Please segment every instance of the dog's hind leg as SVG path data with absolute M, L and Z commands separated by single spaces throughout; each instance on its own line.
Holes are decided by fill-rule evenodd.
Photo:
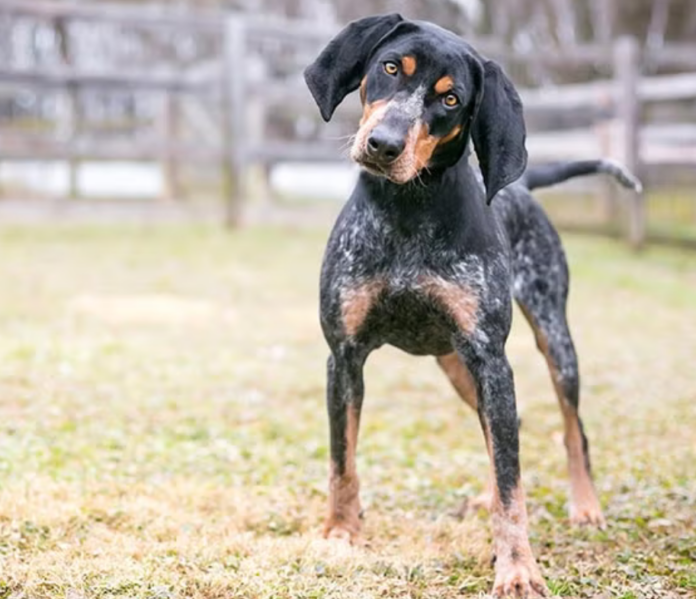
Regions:
M 591 467 L 588 442 L 579 413 L 579 375 L 577 357 L 565 317 L 563 313 L 535 315 L 520 301 L 520 305 L 535 334 L 537 346 L 546 359 L 558 400 L 564 422 L 564 443 L 566 447 L 571 486 L 570 520 L 575 524 L 590 524 L 603 527 L 604 520 L 591 475 Z
M 570 517 L 572 523 L 604 526 L 604 520 L 591 477 L 589 446 L 579 414 L 579 392 L 580 380 L 577 356 L 566 318 L 566 307 L 569 279 L 565 257 L 556 233 L 552 230 L 541 242 L 538 236 L 535 244 L 529 244 L 525 253 L 517 254 L 514 289 L 515 298 L 535 333 L 537 346 L 546 359 L 549 368 L 564 422 L 564 442 L 566 447 L 571 486 Z
M 468 369 L 457 354 L 453 353 L 437 357 L 437 363 L 449 379 L 456 392 L 465 403 L 478 413 L 478 401 L 475 383 Z M 492 475 L 489 475 L 486 485 L 486 490 L 473 499 L 465 498 L 459 507 L 454 512 L 455 516 L 463 518 L 469 510 L 483 509 L 490 510 L 493 490 Z

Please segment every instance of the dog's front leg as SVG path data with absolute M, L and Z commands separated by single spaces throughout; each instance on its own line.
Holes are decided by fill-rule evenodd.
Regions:
M 363 375 L 362 371 L 365 357 L 353 347 L 344 344 L 332 352 L 328 362 L 327 404 L 330 428 L 330 450 L 331 454 L 329 492 L 329 508 L 324 530 L 325 537 L 343 539 L 355 543 L 358 539 L 360 528 L 360 518 L 359 483 L 355 459 L 361 408 L 364 394 Z
M 527 516 L 525 501 L 520 475 L 518 427 L 512 371 L 502 349 L 467 361 L 475 381 L 480 399 L 478 406 L 479 415 L 491 458 L 493 486 L 491 509 L 496 574 L 493 593 L 498 597 L 524 597 L 547 596 L 548 592 L 532 552 L 528 537 Z

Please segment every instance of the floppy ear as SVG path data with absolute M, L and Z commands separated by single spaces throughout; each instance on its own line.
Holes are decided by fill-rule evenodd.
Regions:
M 399 23 L 404 20 L 398 13 L 364 18 L 350 23 L 329 43 L 313 64 L 306 68 L 304 72 L 305 80 L 320 110 L 323 119 L 328 122 L 336 108 L 347 94 L 357 89 L 364 74 L 369 59 L 378 42 Z
M 469 65 L 469 69 L 472 79 L 472 89 L 476 90 L 475 96 L 471 99 L 465 115 L 465 119 L 462 130 L 462 137 L 465 141 L 464 150 L 472 136 L 474 124 L 476 120 L 484 95 L 484 84 L 485 72 L 481 61 L 477 56 L 467 53 L 465 58 Z
M 479 108 L 472 125 L 472 137 L 486 189 L 486 199 L 489 204 L 498 191 L 521 176 L 527 165 L 527 153 L 525 145 L 526 132 L 521 101 L 511 82 L 496 63 L 492 61 L 485 61 L 484 66 L 483 96 Z

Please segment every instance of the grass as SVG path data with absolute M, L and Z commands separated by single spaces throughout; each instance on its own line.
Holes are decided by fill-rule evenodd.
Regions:
M 372 598 L 382 597 L 445 598 L 482 595 L 492 586 L 487 517 L 473 514 L 460 523 L 447 515 L 460 500 L 482 489 L 488 467 L 477 420 L 457 399 L 431 359 L 414 359 L 387 348 L 373 355 L 366 368 L 367 396 L 359 454 L 369 548 L 339 548 L 320 539 L 328 467 L 324 385 L 326 349 L 317 323 L 317 277 L 326 231 L 253 228 L 230 236 L 213 228 L 5 228 L 1 233 L 0 276 L 4 282 L 0 310 L 0 598 Z M 637 257 L 613 242 L 567 237 L 574 279 L 570 316 L 582 362 L 584 422 L 591 439 L 598 487 L 610 525 L 606 532 L 570 528 L 566 520 L 567 481 L 559 415 L 546 372 L 527 329 L 518 317 L 509 344 L 523 417 L 522 456 L 534 547 L 551 590 L 560 596 L 633 598 L 696 597 L 696 444 L 696 258 L 691 254 L 655 249 Z

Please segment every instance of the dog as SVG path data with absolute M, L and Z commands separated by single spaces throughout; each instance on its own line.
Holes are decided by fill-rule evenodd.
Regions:
M 355 459 L 364 389 L 362 368 L 370 352 L 387 343 L 412 354 L 434 356 L 459 394 L 478 414 L 491 463 L 489 507 L 491 512 L 495 562 L 494 596 L 546 596 L 548 591 L 529 544 L 525 498 L 520 477 L 518 426 L 513 375 L 505 353 L 514 297 L 533 330 L 538 347 L 547 360 L 563 418 L 571 485 L 570 519 L 575 523 L 603 526 L 604 520 L 591 477 L 589 449 L 579 414 L 579 379 L 577 357 L 565 314 L 570 276 L 560 238 L 529 190 L 579 175 L 606 171 L 626 186 L 639 189 L 639 182 L 621 166 L 604 160 L 545 165 L 528 171 L 522 103 L 510 80 L 495 62 L 485 59 L 458 36 L 431 23 L 407 20 L 396 14 L 367 17 L 351 23 L 332 40 L 303 74 L 325 122 L 347 94 L 359 89 L 363 112 L 350 157 L 362 167 L 355 189 L 340 214 L 328 241 L 321 272 L 320 321 L 329 348 L 327 398 L 330 429 L 330 484 L 325 536 L 355 541 L 359 538 L 361 510 Z M 478 168 L 469 164 L 471 140 L 478 159 Z

